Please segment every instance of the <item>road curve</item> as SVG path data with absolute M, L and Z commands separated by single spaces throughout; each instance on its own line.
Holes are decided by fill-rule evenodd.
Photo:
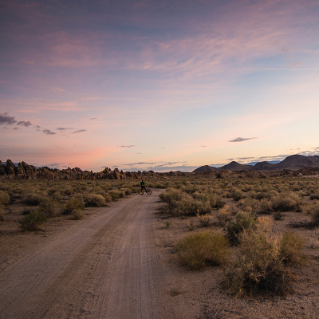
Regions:
M 170 272 L 161 261 L 162 256 L 155 250 L 154 210 L 160 190 L 154 190 L 152 196 L 142 195 L 133 195 L 106 208 L 102 208 L 93 218 L 82 220 L 62 233 L 48 241 L 37 251 L 30 255 L 22 258 L 0 273 L 0 318 L 20 319 L 33 318 L 150 318 L 177 318 L 165 292 L 165 281 Z

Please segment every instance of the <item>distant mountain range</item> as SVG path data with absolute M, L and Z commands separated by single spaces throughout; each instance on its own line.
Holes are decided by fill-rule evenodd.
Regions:
M 269 171 L 276 170 L 289 169 L 293 170 L 302 168 L 306 166 L 307 167 L 311 168 L 315 167 L 319 167 L 319 156 L 311 156 L 295 155 L 291 155 L 286 158 L 282 161 L 275 164 L 267 161 L 259 162 L 254 165 L 236 163 L 238 162 L 233 161 L 228 164 L 221 167 L 217 168 L 207 165 L 197 168 L 192 172 L 201 172 L 220 171 L 226 169 L 232 171 L 239 171 L 243 170 L 252 171 Z

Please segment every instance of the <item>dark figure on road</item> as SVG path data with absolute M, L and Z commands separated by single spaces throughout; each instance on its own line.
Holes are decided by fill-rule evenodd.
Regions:
M 140 184 L 141 186 L 141 190 L 142 190 L 146 191 L 144 179 L 143 181 L 143 178 Z

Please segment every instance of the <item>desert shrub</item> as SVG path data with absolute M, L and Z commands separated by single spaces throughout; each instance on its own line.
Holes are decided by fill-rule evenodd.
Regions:
M 111 190 L 113 191 L 108 191 L 108 193 L 111 197 L 113 202 L 114 201 L 118 199 L 121 198 L 123 198 L 125 196 L 125 192 L 123 191 L 115 190 Z
M 264 214 L 271 214 L 271 213 L 273 210 L 273 204 L 270 200 L 266 199 L 262 199 L 260 202 L 260 204 L 259 213 Z
M 180 191 L 175 189 L 170 189 L 172 188 L 168 189 L 164 192 L 159 195 L 161 196 L 159 196 L 162 201 L 167 203 L 169 204 L 173 202 L 179 201 L 182 199 L 183 195 L 184 194 Z
M 45 214 L 48 217 L 55 217 L 60 215 L 62 211 L 61 206 L 58 201 L 47 198 L 45 198 L 39 205 L 38 212 Z
M 220 209 L 218 214 L 217 215 L 217 219 L 220 225 L 223 227 L 231 220 L 231 213 L 229 211 L 229 206 L 227 205 L 225 205 L 224 208 Z
M 265 231 L 269 231 L 272 227 L 273 225 L 273 221 L 274 223 L 273 219 L 267 216 L 262 216 L 257 218 L 257 222 L 261 229 Z
M 241 201 L 238 203 L 238 209 L 242 211 L 251 211 L 249 212 L 255 211 L 257 210 L 260 204 L 259 205 L 259 201 L 250 197 L 243 200 L 239 200 Z
M 314 192 L 312 195 L 311 193 L 310 199 L 312 200 L 317 199 L 318 201 L 319 197 L 319 191 Z
M 300 197 L 296 194 L 289 192 L 285 192 L 287 193 L 282 193 L 278 196 L 274 198 L 273 199 L 273 210 L 276 211 L 284 211 L 282 212 L 289 211 L 301 211 L 301 208 Z
M 227 288 L 237 295 L 248 295 L 252 296 L 258 293 L 266 292 L 267 293 L 273 293 L 281 295 L 285 295 L 292 291 L 291 284 L 293 278 L 290 271 L 283 264 L 280 252 L 280 246 L 277 240 L 267 238 L 266 234 L 262 231 L 252 232 L 243 231 L 240 240 L 241 241 L 240 254 L 227 271 L 225 277 L 225 283 Z
M 42 229 L 39 227 L 47 220 L 47 216 L 46 215 L 39 212 L 32 212 L 24 217 L 18 221 L 18 225 L 21 230 L 24 231 L 34 231 Z
M 282 212 L 275 212 L 273 215 L 274 220 L 276 221 L 281 220 L 283 216 Z
M 203 193 L 196 192 L 192 194 L 193 199 L 201 201 L 208 201 L 208 195 L 204 193 Z
M 215 194 L 211 194 L 209 197 L 209 200 L 211 207 L 218 209 L 223 207 L 225 204 L 225 203 L 220 195 Z
M 209 214 L 211 212 L 211 208 L 209 204 L 209 202 L 203 202 L 198 200 L 194 200 L 190 197 L 186 197 L 181 200 L 177 202 L 171 202 L 171 207 L 173 208 L 169 211 L 172 213 L 181 216 L 192 216 Z M 172 205 L 175 204 L 175 206 Z
M 238 244 L 239 242 L 239 234 L 245 230 L 250 231 L 254 231 L 257 227 L 255 217 L 252 213 L 248 212 L 243 212 L 241 211 L 237 213 L 235 217 L 236 221 L 234 222 L 230 221 L 227 226 L 226 228 L 227 232 L 227 236 L 229 240 L 232 244 Z
M 0 191 L 0 205 L 8 205 L 10 202 L 10 198 L 9 194 L 5 191 Z
M 228 242 L 227 238 L 223 235 L 218 233 L 207 232 L 205 233 L 197 233 L 189 235 L 184 238 L 178 242 L 177 247 L 178 255 L 180 262 L 188 268 L 194 270 L 203 269 L 207 264 L 222 265 L 226 263 L 228 259 L 229 251 L 228 246 Z
M 210 225 L 211 221 L 211 215 L 207 214 L 203 215 L 197 215 L 199 222 L 202 227 L 208 227 Z
M 106 202 L 103 196 L 98 194 L 86 194 L 83 199 L 84 199 L 85 205 L 85 206 L 94 207 L 98 207 L 105 206 L 106 204 Z
M 66 188 L 62 190 L 61 189 L 61 194 L 68 196 L 72 195 L 74 191 L 75 190 L 71 187 L 68 187 Z
M 232 193 L 232 196 L 235 201 L 238 201 L 244 197 L 244 196 L 241 190 L 237 189 L 234 189 Z
M 80 211 L 84 209 L 84 206 L 85 204 L 82 198 L 81 198 L 74 197 L 69 199 L 64 208 L 64 214 L 71 214 L 75 211 L 78 210 L 81 210 Z
M 130 188 L 121 188 L 120 190 L 126 194 L 124 195 L 130 195 L 132 192 Z
M 306 260 L 306 256 L 302 253 L 303 243 L 303 239 L 301 238 L 297 235 L 290 231 L 287 231 L 282 237 L 280 243 L 280 254 L 282 259 L 284 263 L 292 265 L 301 264 L 305 262 Z
M 26 193 L 22 195 L 22 202 L 27 205 L 31 205 L 35 206 L 40 204 L 40 202 L 44 199 L 42 195 L 43 194 L 32 192 L 28 193 Z
M 312 221 L 314 225 L 318 226 L 319 224 L 319 204 L 314 204 L 316 205 L 313 205 L 311 209 L 312 215 Z
M 106 202 L 111 202 L 112 200 L 112 196 L 108 193 L 107 192 L 104 196 Z
M 74 219 L 77 220 L 82 219 L 84 216 L 84 210 L 82 209 L 76 209 L 74 210 L 73 210 L 71 214 Z

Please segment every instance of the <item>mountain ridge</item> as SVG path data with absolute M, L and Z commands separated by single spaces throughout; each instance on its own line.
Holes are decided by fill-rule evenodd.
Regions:
M 319 167 L 319 156 L 317 155 L 306 156 L 304 155 L 294 154 L 296 155 L 291 155 L 287 157 L 283 160 L 276 164 L 265 161 L 259 162 L 254 165 L 246 164 L 241 164 L 235 161 L 233 161 L 223 166 L 218 168 L 207 165 L 202 166 L 194 170 L 193 172 L 198 173 L 203 172 L 216 171 L 220 171 L 226 169 L 232 171 L 240 171 L 244 170 L 251 171 L 269 171 L 287 169 L 296 170 L 305 167 L 305 166 L 310 168 Z

